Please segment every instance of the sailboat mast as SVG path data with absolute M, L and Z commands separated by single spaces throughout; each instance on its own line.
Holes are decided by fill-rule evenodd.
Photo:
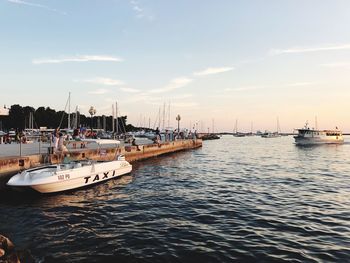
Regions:
M 114 133 L 114 104 L 112 104 L 112 124 L 111 122 L 112 126 L 112 133 Z
M 118 129 L 119 131 L 118 126 L 119 126 L 118 123 L 118 105 L 116 101 L 116 132 L 118 135 Z
M 78 128 L 78 106 L 76 106 L 75 113 L 74 124 L 74 128 Z
M 68 103 L 68 123 L 67 127 L 69 131 L 70 130 L 70 126 L 71 128 L 70 123 L 71 125 L 70 120 L 70 100 L 71 92 L 69 92 Z
M 165 106 L 166 106 L 164 101 L 163 109 L 163 113 L 162 126 L 163 131 L 165 128 Z
M 158 125 L 159 129 L 161 129 L 161 125 L 160 127 L 161 123 L 161 107 L 159 107 L 159 111 L 158 118 L 159 116 L 158 121 Z
M 170 127 L 170 102 L 169 100 L 168 111 L 168 127 Z
M 318 130 L 318 127 L 317 116 L 315 116 L 315 129 Z

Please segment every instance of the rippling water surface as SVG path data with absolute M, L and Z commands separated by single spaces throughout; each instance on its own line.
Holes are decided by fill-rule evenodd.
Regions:
M 350 262 L 350 144 L 312 147 L 296 147 L 291 137 L 265 139 L 258 137 L 237 138 L 224 135 L 220 140 L 204 142 L 201 149 L 168 155 L 133 164 L 133 171 L 130 175 L 85 189 L 49 196 L 20 196 L 9 193 L 1 194 L 0 209 L 0 233 L 6 234 L 20 249 L 29 249 L 37 262 L 236 262 L 254 261 L 265 262 Z

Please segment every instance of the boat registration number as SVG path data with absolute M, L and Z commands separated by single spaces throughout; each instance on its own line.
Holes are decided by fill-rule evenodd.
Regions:
M 57 176 L 58 180 L 63 180 L 70 179 L 70 174 L 62 174 Z

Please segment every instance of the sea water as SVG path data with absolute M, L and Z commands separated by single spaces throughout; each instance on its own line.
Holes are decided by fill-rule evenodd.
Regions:
M 291 136 L 274 138 L 224 136 L 218 140 L 203 142 L 203 148 L 171 154 L 134 163 L 132 174 L 84 189 L 53 195 L 21 195 L 8 191 L 3 191 L 0 196 L 0 232 L 10 238 L 19 249 L 29 250 L 37 262 L 345 262 L 350 260 L 350 142 L 350 138 L 345 138 L 344 145 L 325 145 L 314 147 L 298 147 Z

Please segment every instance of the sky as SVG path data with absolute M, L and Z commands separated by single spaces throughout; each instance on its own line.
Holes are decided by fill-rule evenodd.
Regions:
M 78 107 L 81 113 L 88 115 L 89 106 L 95 106 L 98 115 L 112 115 L 112 105 L 118 102 L 119 115 L 127 115 L 130 124 L 156 127 L 160 108 L 162 117 L 165 103 L 166 125 L 177 127 L 176 115 L 181 115 L 180 128 L 194 126 L 201 131 L 234 131 L 236 119 L 238 131 L 263 130 L 275 131 L 278 119 L 282 132 L 292 132 L 294 128 L 302 127 L 307 120 L 313 128 L 316 116 L 319 129 L 329 129 L 337 127 L 350 133 L 350 0 L 219 0 L 49 0 L 0 0 L 0 105 L 44 106 L 63 111 L 70 91 L 72 110 Z

